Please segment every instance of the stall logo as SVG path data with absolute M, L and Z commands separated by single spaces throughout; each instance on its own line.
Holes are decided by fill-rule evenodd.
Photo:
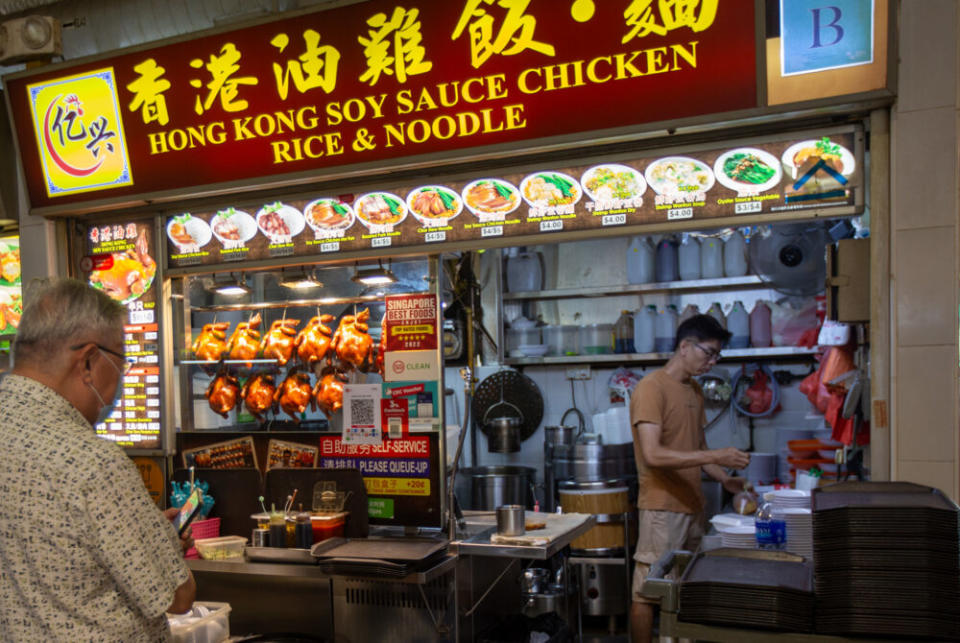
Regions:
M 118 187 L 133 183 L 117 95 L 113 69 L 108 68 L 34 84 L 28 87 L 33 122 L 48 196 L 54 197 Z

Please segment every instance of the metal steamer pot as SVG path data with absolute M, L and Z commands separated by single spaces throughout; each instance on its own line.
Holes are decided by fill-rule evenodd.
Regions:
M 636 475 L 636 469 L 632 443 L 616 445 L 605 445 L 597 441 L 581 441 L 572 445 L 558 445 L 553 447 L 553 459 L 554 475 L 557 480 L 593 481 L 628 478 Z
M 531 467 L 502 465 L 461 469 L 463 475 L 470 480 L 470 510 L 494 510 L 501 505 L 522 505 L 532 510 L 534 501 L 534 485 L 536 470 Z
M 520 430 L 523 425 L 523 420 L 517 417 L 504 416 L 491 419 L 485 422 L 484 431 L 489 439 L 489 451 L 499 453 L 514 453 L 521 450 L 521 443 Z

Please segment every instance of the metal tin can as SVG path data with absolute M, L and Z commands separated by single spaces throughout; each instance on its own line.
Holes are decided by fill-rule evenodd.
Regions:
M 253 547 L 269 547 L 269 530 L 267 529 L 255 528 L 252 532 L 251 542 Z

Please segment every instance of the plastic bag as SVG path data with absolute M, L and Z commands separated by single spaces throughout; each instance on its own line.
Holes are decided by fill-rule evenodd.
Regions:
M 608 384 L 611 403 L 623 402 L 629 400 L 633 389 L 642 377 L 625 367 L 620 367 L 611 374 Z
M 809 299 L 801 308 L 796 309 L 786 303 L 780 303 L 768 302 L 771 312 L 772 345 L 777 346 L 815 345 L 816 331 L 819 325 L 817 315 L 817 303 L 815 299 Z M 809 343 L 811 333 L 813 337 L 813 343 Z

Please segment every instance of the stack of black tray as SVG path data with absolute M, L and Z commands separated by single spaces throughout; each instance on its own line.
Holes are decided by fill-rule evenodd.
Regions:
M 957 506 L 936 489 L 905 482 L 848 482 L 815 489 L 812 496 L 816 605 L 816 631 L 823 634 L 893 636 L 910 638 L 960 639 L 960 526 Z
M 447 541 L 443 539 L 394 537 L 349 539 L 336 537 L 325 540 L 314 545 L 311 553 L 324 573 L 351 576 L 373 576 L 395 578 L 403 578 L 414 572 L 425 570 L 437 563 L 446 555 Z
M 718 625 L 804 632 L 812 632 L 814 600 L 811 562 L 798 555 L 781 551 L 755 550 L 720 548 L 698 554 L 688 566 L 680 582 L 679 601 L 679 617 L 682 621 Z

